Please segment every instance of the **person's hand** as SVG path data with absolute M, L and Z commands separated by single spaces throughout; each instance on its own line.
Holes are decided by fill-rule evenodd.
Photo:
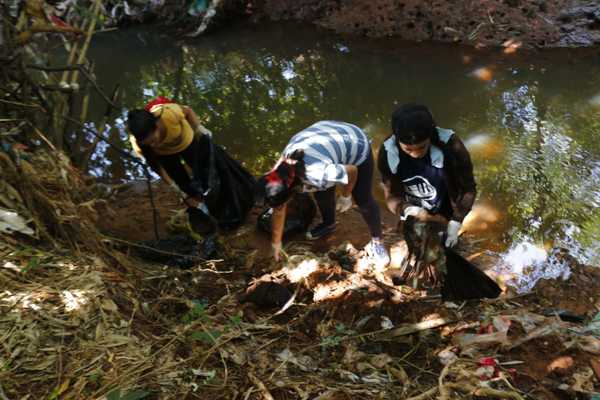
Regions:
M 337 197 L 336 206 L 336 211 L 338 211 L 341 213 L 343 213 L 349 210 L 352 206 L 352 197 L 351 195 L 346 197 L 346 196 L 341 195 Z
M 458 234 L 460 229 L 462 225 L 461 223 L 457 221 L 452 220 L 448 223 L 447 230 L 447 235 L 445 243 L 445 246 L 450 248 L 455 246 L 457 244 L 458 240 Z
M 416 216 L 415 217 L 425 210 L 421 207 L 415 206 L 409 206 L 405 208 L 404 213 L 403 212 L 404 217 L 412 216 Z
M 183 192 L 179 187 L 174 181 L 171 181 L 169 185 L 174 192 L 179 195 L 181 195 Z
M 206 205 L 202 200 L 201 203 L 200 201 L 196 207 L 196 208 L 200 210 L 205 214 L 209 216 L 210 216 L 210 214 L 209 210 Z
M 211 131 L 202 125 L 200 124 L 199 124 L 194 127 L 194 132 L 199 135 L 205 135 L 209 137 L 210 139 L 213 136 Z
M 282 243 L 280 242 L 276 243 L 271 243 L 273 253 L 273 257 L 277 263 L 279 260 L 280 262 L 282 250 Z

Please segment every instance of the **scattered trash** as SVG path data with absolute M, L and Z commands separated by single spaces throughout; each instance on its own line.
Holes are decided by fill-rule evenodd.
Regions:
M 387 330 L 391 329 L 395 326 L 394 325 L 390 319 L 386 316 L 381 316 L 381 328 Z
M 459 334 L 454 336 L 453 339 L 456 345 L 463 349 L 472 346 L 480 346 L 492 344 L 509 344 L 507 333 L 511 323 L 509 319 L 501 316 L 494 316 L 492 319 L 492 323 L 488 325 L 484 330 L 490 332 L 488 333 L 473 334 L 467 333 Z
M 456 361 L 458 358 L 457 354 L 452 350 L 453 346 L 452 348 L 448 348 L 443 350 L 438 353 L 438 357 L 442 365 L 447 365 L 452 363 Z
M 8 210 L 0 208 L 0 232 L 12 234 L 12 233 L 17 232 L 22 233 L 26 235 L 33 236 L 35 232 L 27 226 L 27 221 L 15 212 Z

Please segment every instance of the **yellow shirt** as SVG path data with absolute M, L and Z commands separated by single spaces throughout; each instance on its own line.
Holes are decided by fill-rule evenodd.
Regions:
M 158 155 L 170 155 L 178 153 L 186 149 L 192 142 L 194 137 L 194 133 L 189 123 L 186 119 L 182 108 L 180 105 L 173 103 L 155 105 L 150 111 L 155 117 L 159 118 L 165 128 L 165 132 L 159 131 L 159 138 L 156 144 L 151 145 L 152 150 Z M 140 154 L 139 147 L 134 137 L 130 136 L 132 146 L 137 153 Z

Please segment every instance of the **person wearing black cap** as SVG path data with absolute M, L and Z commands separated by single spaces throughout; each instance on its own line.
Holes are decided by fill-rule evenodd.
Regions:
M 281 157 L 271 171 L 260 178 L 257 185 L 258 191 L 273 210 L 272 225 L 272 239 L 273 253 L 276 260 L 280 258 L 282 236 L 286 214 L 286 205 L 295 192 L 314 192 L 314 196 L 324 221 L 306 233 L 309 240 L 316 240 L 334 232 L 336 223 L 335 218 L 336 212 L 346 212 L 352 207 L 354 199 L 362 216 L 369 228 L 372 238 L 365 248 L 373 263 L 382 267 L 389 263 L 389 256 L 381 240 L 382 232 L 379 207 L 372 194 L 372 182 L 374 163 L 369 137 L 359 128 L 349 123 L 333 121 L 320 121 L 293 136 L 283 151 Z M 341 196 L 336 196 L 336 185 L 341 186 Z
M 378 168 L 382 177 L 386 202 L 390 211 L 403 219 L 411 215 L 419 220 L 435 220 L 447 223 L 444 243 L 446 247 L 456 246 L 463 220 L 472 208 L 476 194 L 476 188 L 470 156 L 461 139 L 451 130 L 437 127 L 432 115 L 426 106 L 412 103 L 403 105 L 392 113 L 392 135 L 385 140 L 380 149 L 378 157 Z

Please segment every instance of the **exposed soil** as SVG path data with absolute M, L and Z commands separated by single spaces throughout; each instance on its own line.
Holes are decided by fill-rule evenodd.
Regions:
M 590 46 L 600 44 L 600 7 L 596 1 L 588 0 L 482 0 L 459 1 L 441 0 L 350 0 L 346 1 L 328 0 L 263 0 L 254 7 L 262 15 L 274 20 L 289 19 L 311 22 L 337 32 L 375 37 L 392 36 L 407 40 L 417 41 L 430 40 L 448 42 L 458 42 L 477 46 L 534 47 L 567 47 Z
M 588 321 L 600 310 L 600 271 L 596 268 L 580 265 L 570 258 L 573 274 L 568 281 L 553 280 L 540 282 L 533 292 L 520 296 L 507 291 L 500 300 L 466 302 L 457 308 L 446 306 L 438 298 L 425 296 L 421 291 L 401 290 L 402 294 L 380 282 L 368 273 L 362 274 L 363 283 L 356 286 L 347 265 L 337 257 L 333 250 L 350 241 L 359 250 L 369 239 L 358 213 L 351 212 L 339 221 L 337 232 L 326 240 L 315 243 L 304 241 L 298 236 L 288 246 L 289 253 L 302 255 L 303 259 L 318 257 L 320 267 L 306 277 L 304 283 L 291 283 L 279 266 L 269 259 L 270 246 L 268 238 L 254 228 L 258 208 L 243 228 L 222 237 L 228 249 L 226 264 L 217 264 L 216 270 L 233 269 L 228 274 L 220 276 L 213 273 L 189 273 L 196 277 L 192 282 L 184 279 L 168 280 L 148 292 L 150 298 L 153 292 L 168 293 L 177 290 L 189 297 L 216 304 L 230 293 L 237 293 L 238 302 L 230 311 L 240 312 L 245 322 L 254 323 L 278 310 L 295 291 L 295 303 L 305 307 L 293 307 L 281 315 L 273 317 L 273 323 L 288 330 L 286 341 L 294 344 L 294 348 L 309 348 L 336 335 L 325 331 L 341 325 L 362 332 L 380 331 L 383 319 L 388 319 L 395 326 L 439 318 L 451 321 L 436 334 L 428 330 L 419 335 L 402 336 L 387 342 L 365 340 L 323 350 L 320 369 L 336 364 L 358 373 L 362 364 L 348 361 L 349 353 L 356 351 L 364 356 L 385 353 L 395 360 L 410 355 L 404 369 L 409 377 L 419 377 L 421 387 L 434 386 L 443 367 L 438 359 L 437 351 L 452 345 L 454 336 L 460 333 L 481 333 L 492 315 L 518 315 L 525 313 L 547 316 L 546 324 L 553 320 L 552 312 L 567 311 Z M 550 332 L 510 349 L 495 343 L 476 354 L 494 357 L 500 362 L 517 361 L 516 365 L 502 368 L 517 388 L 530 399 L 571 399 L 581 395 L 572 389 L 582 371 L 590 371 L 599 356 L 582 350 L 566 340 L 564 334 Z M 152 214 L 143 185 L 136 184 L 117 193 L 109 203 L 111 210 L 102 211 L 111 218 L 100 218 L 104 231 L 119 238 L 135 241 L 153 239 Z M 166 219 L 181 207 L 168 187 L 158 184 L 154 190 L 160 216 L 161 235 L 168 234 Z M 256 279 L 269 282 L 261 296 L 265 303 L 249 301 L 243 294 Z M 174 302 L 156 303 L 153 311 L 168 317 L 185 313 L 187 308 Z M 392 215 L 384 211 L 387 243 L 392 244 L 402 239 L 394 231 L 395 221 Z M 508 333 L 509 342 L 517 341 L 529 333 L 514 321 Z M 319 301 L 314 301 L 318 287 L 328 287 L 335 296 Z M 290 393 L 271 387 L 271 393 L 275 399 L 288 398 Z M 587 389 L 600 389 L 598 377 L 591 377 Z M 282 351 L 286 346 L 282 342 L 271 350 L 271 355 Z M 206 398 L 217 398 L 219 393 L 208 390 Z M 581 323 L 562 322 L 563 326 L 581 327 Z M 480 261 L 489 264 L 494 262 L 481 256 Z M 467 245 L 462 253 L 474 252 Z M 190 349 L 183 346 L 180 351 L 190 353 Z

